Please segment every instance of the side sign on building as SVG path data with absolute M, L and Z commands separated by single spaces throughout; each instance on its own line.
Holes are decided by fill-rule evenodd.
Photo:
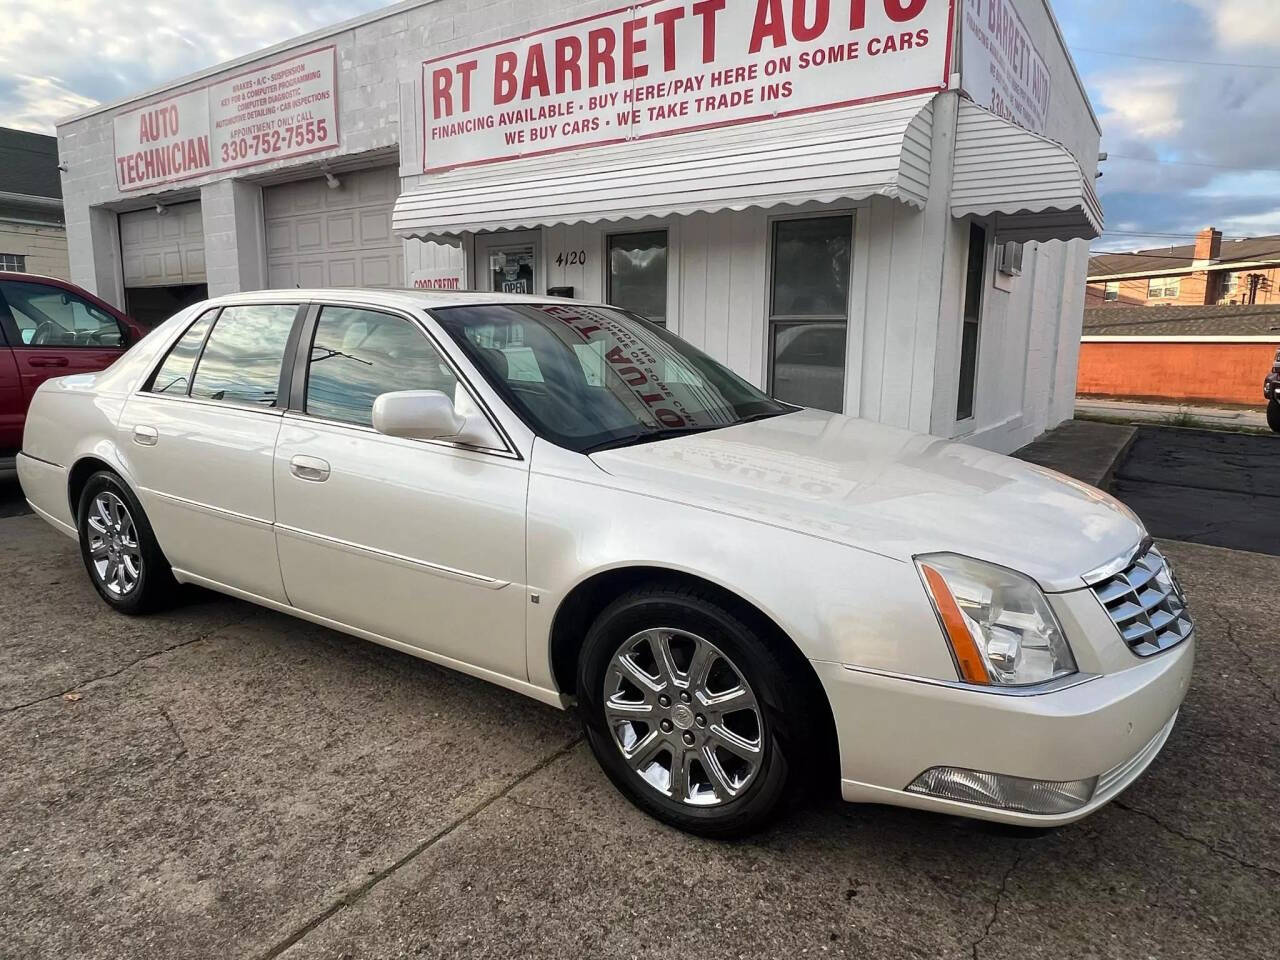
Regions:
M 963 0 L 962 9 L 961 47 L 964 91 L 977 103 L 1003 118 L 1039 134 L 1045 133 L 1050 104 L 1051 78 L 1048 68 L 1012 0 Z
M 949 79 L 953 0 L 646 0 L 635 5 L 426 61 L 422 69 L 421 119 L 424 172 L 705 129 L 944 89 Z
M 338 147 L 335 47 L 329 46 L 250 70 L 204 87 L 118 114 L 113 121 L 117 187 L 122 191 L 137 190 Z

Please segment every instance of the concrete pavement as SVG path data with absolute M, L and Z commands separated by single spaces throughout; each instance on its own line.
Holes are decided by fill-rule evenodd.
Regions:
M 1199 663 L 1180 721 L 1154 767 L 1116 803 L 1080 824 L 1034 839 L 932 814 L 821 802 L 750 842 L 716 843 L 678 834 L 640 815 L 611 788 L 581 743 L 574 717 L 408 656 L 198 590 L 171 612 L 137 620 L 114 615 L 92 593 L 73 544 L 26 515 L 0 521 L 0 699 L 0 953 L 17 957 L 252 958 L 807 956 L 1008 958 L 1270 958 L 1280 937 L 1280 693 L 1280 646 L 1272 603 L 1280 558 L 1167 542 L 1199 620 Z
M 1165 423 L 1188 426 L 1203 425 L 1217 429 L 1242 429 L 1269 430 L 1259 381 L 1259 408 L 1239 408 L 1153 403 L 1107 399 L 1076 398 L 1076 417 L 1102 417 L 1144 422 Z M 1193 417 L 1199 424 L 1177 424 L 1177 420 L 1184 416 Z

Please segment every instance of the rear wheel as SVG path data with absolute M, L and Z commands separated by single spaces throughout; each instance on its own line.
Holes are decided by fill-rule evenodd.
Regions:
M 805 688 L 785 657 L 746 622 L 698 590 L 651 587 L 631 592 L 610 605 L 590 628 L 579 664 L 578 692 L 585 732 L 598 761 L 615 785 L 642 810 L 675 827 L 708 836 L 726 838 L 755 832 L 777 815 L 792 793 L 807 754 L 817 742 L 801 691 Z
M 116 475 L 108 471 L 99 471 L 90 477 L 81 493 L 78 514 L 79 540 L 83 559 L 91 580 L 101 597 L 116 610 L 128 614 L 138 614 L 157 607 L 170 600 L 176 587 L 168 564 L 160 550 L 140 505 L 130 490 Z
M 1272 431 L 1280 433 L 1280 400 L 1274 398 L 1269 401 L 1267 412 L 1267 422 Z

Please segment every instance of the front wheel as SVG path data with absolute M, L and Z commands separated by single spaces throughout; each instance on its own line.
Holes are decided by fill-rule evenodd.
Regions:
M 1274 398 L 1269 401 L 1267 412 L 1267 421 L 1271 430 L 1280 434 L 1280 400 Z
M 140 504 L 128 488 L 113 472 L 100 471 L 89 478 L 81 494 L 78 513 L 79 542 L 86 569 L 97 592 L 111 607 L 124 614 L 137 614 L 158 607 L 171 598 L 176 586 L 168 565 L 156 541 Z
M 578 695 L 586 737 L 604 771 L 625 796 L 645 812 L 680 829 L 717 838 L 739 837 L 762 828 L 782 809 L 805 764 L 803 755 L 818 739 L 811 734 L 813 705 L 804 703 L 803 684 L 783 652 L 735 614 L 698 590 L 649 587 L 630 592 L 610 605 L 590 628 L 579 663 Z

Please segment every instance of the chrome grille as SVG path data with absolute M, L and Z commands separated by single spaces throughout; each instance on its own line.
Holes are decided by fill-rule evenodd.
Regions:
M 1149 656 L 1179 643 L 1191 633 L 1193 626 L 1181 591 L 1164 556 L 1153 545 L 1125 570 L 1093 585 L 1093 590 L 1117 627 L 1126 644 L 1138 656 Z

